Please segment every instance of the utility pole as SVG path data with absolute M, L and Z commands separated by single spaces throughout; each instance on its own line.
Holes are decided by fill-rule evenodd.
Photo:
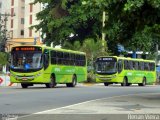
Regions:
M 0 50 L 1 52 L 5 52 L 5 46 L 8 38 L 7 37 L 7 25 L 8 17 L 10 16 L 14 16 L 16 15 L 12 15 L 7 13 L 4 14 L 0 13 Z
M 103 53 L 105 50 L 105 36 L 106 36 L 103 29 L 104 29 L 105 25 L 105 19 L 106 15 L 104 14 L 106 14 L 104 10 L 102 16 L 102 48 L 103 46 L 102 51 Z

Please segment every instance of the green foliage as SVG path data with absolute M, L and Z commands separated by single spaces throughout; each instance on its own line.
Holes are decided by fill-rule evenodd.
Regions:
M 42 30 L 42 34 L 46 34 L 45 42 L 49 44 L 50 42 L 54 42 L 55 45 L 61 44 L 63 46 L 67 46 L 67 41 L 73 45 L 74 41 L 78 40 L 81 47 L 85 39 L 91 38 L 97 41 L 101 36 L 102 30 L 106 33 L 106 38 L 108 49 L 115 53 L 116 49 L 116 45 L 119 43 L 124 45 L 125 49 L 130 50 L 136 50 L 147 51 L 153 53 L 155 50 L 155 44 L 158 44 L 160 47 L 160 20 L 159 22 L 160 16 L 160 0 L 91 0 L 35 0 L 35 2 L 46 3 L 46 8 L 37 14 L 37 19 L 41 21 L 39 25 L 33 26 L 37 28 L 37 30 Z M 104 11 L 106 11 L 105 29 L 102 29 L 102 13 Z M 74 36 L 70 37 L 71 33 Z
M 8 63 L 8 59 L 9 57 L 8 53 L 0 52 L 0 65 L 4 65 Z
M 124 45 L 126 50 L 136 50 L 147 51 L 152 53 L 155 52 L 155 44 L 158 44 L 160 47 L 160 21 L 159 23 L 160 15 L 160 0 L 117 0 L 109 3 L 106 8 L 106 11 L 108 11 L 108 21 L 106 21 L 106 30 L 108 41 L 108 48 L 113 51 L 115 51 L 115 48 L 116 44 L 120 43 Z
M 80 42 L 79 41 L 75 41 L 72 45 L 70 42 L 66 41 L 65 41 L 63 45 L 64 50 L 65 49 L 69 49 L 68 48 L 72 50 L 78 51 L 81 50 L 81 46 L 82 46 Z
M 91 4 L 93 2 L 87 1 L 86 0 L 86 5 L 84 0 L 35 0 L 35 4 L 37 2 L 43 3 L 47 3 L 46 8 L 37 14 L 37 19 L 41 21 L 39 25 L 31 26 L 37 28 L 37 30 L 38 30 L 42 29 L 42 33 L 46 33 L 46 41 L 50 43 L 50 42 L 54 42 L 55 45 L 62 44 L 67 40 L 72 43 L 76 40 L 78 40 L 82 43 L 84 39 L 89 38 L 93 38 L 95 39 L 100 38 L 101 34 L 102 27 L 101 22 L 102 10 L 101 10 L 99 5 L 101 5 L 99 1 L 97 3 L 96 1 Z M 75 36 L 71 37 L 70 37 L 71 32 Z
M 96 58 L 97 57 L 105 55 L 107 55 L 109 54 L 105 51 L 103 51 L 102 40 L 100 39 L 99 38 L 96 42 L 94 39 L 88 38 L 89 39 L 85 39 L 85 42 L 84 40 L 83 44 L 82 48 L 81 48 L 83 52 L 86 52 L 88 60 L 90 61 L 94 61 Z M 106 49 L 106 46 L 105 47 Z

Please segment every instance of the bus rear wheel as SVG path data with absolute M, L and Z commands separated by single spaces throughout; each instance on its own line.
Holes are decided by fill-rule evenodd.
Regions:
M 48 88 L 52 88 L 56 86 L 55 77 L 56 76 L 51 75 L 50 79 L 50 83 L 46 83 L 46 87 Z
M 110 84 L 106 82 L 105 81 L 104 86 L 108 86 Z
M 73 75 L 72 79 L 72 83 L 66 83 L 66 86 L 69 87 L 75 87 L 77 83 L 77 79 L 75 75 Z
M 21 83 L 22 88 L 28 88 L 28 85 L 23 83 Z
M 146 84 L 146 78 L 144 76 L 142 83 L 137 84 L 140 86 L 145 86 Z
M 121 82 L 121 86 L 128 86 L 128 82 L 126 77 L 124 77 L 123 82 L 122 84 Z

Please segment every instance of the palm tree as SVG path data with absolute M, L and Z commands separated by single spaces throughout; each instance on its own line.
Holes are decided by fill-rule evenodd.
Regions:
M 93 62 L 97 57 L 105 55 L 109 55 L 108 54 L 105 50 L 103 53 L 103 47 L 101 41 L 102 40 L 98 40 L 97 42 L 93 39 L 89 39 L 91 38 L 87 39 L 84 41 L 81 51 L 82 50 L 84 52 L 86 52 L 87 57 L 88 61 L 90 61 L 93 66 Z

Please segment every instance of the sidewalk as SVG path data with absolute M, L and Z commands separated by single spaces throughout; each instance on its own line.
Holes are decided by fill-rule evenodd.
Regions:
M 149 93 L 147 94 L 143 94 L 120 96 L 113 97 L 95 100 L 85 102 L 56 109 L 44 111 L 37 113 L 32 114 L 27 116 L 23 116 L 18 119 L 21 120 L 54 120 L 52 119 L 59 120 L 160 120 L 160 93 L 154 94 Z
M 156 114 L 160 114 L 160 93 L 158 94 L 153 94 L 149 93 L 151 94 L 144 94 L 130 95 L 113 97 L 90 101 L 78 104 L 65 107 L 52 110 L 46 112 L 46 113 L 44 111 L 44 114 L 151 114 L 151 113 Z

